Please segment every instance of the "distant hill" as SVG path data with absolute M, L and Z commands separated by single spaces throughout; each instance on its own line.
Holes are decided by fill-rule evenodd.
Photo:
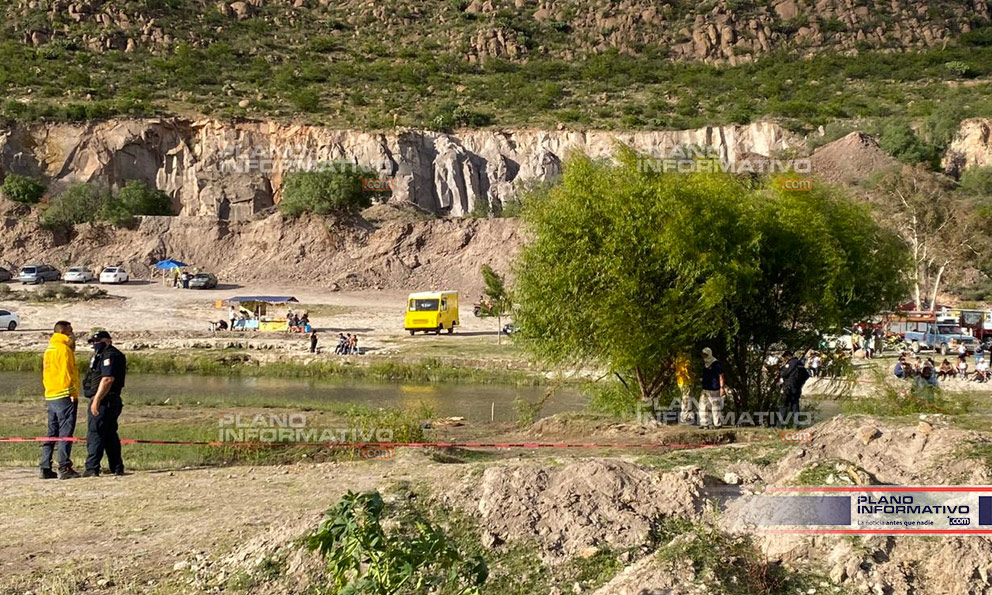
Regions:
M 992 64 L 992 33 L 989 1 L 822 0 L 777 2 L 657 0 L 449 0 L 445 1 L 293 0 L 12 0 L 0 8 L 0 118 L 19 120 L 49 119 L 80 121 L 118 115 L 167 115 L 299 119 L 318 124 L 369 129 L 410 126 L 440 129 L 494 125 L 626 129 L 685 128 L 779 118 L 801 129 L 839 119 L 898 116 L 912 103 L 923 116 L 939 101 L 957 100 L 975 115 L 985 115 Z

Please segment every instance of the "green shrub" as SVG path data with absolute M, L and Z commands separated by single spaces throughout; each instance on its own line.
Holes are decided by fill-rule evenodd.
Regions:
M 960 181 L 960 189 L 965 192 L 975 196 L 992 197 L 992 166 L 986 166 L 982 167 L 971 167 L 965 170 L 961 176 Z
M 964 45 L 981 47 L 988 46 L 992 46 L 992 27 L 982 27 L 963 33 L 959 37 L 959 41 Z
M 116 226 L 130 225 L 136 216 L 147 215 L 173 215 L 171 201 L 165 193 L 149 187 L 141 181 L 130 181 L 115 195 L 97 185 L 83 184 L 72 185 L 50 202 L 41 217 L 42 224 L 48 227 L 63 226 L 72 226 L 80 223 L 104 221 Z
M 330 580 L 335 592 L 375 595 L 385 595 L 399 592 L 420 593 L 449 593 L 461 595 L 478 594 L 488 577 L 488 570 L 481 556 L 469 557 L 460 550 L 457 543 L 417 513 L 385 523 L 386 505 L 379 493 L 374 491 L 357 494 L 349 491 L 334 508 L 327 511 L 326 518 L 308 540 L 309 549 L 320 553 L 326 561 Z
M 937 157 L 933 147 L 922 141 L 908 124 L 902 123 L 893 123 L 884 128 L 879 141 L 881 148 L 901 161 L 911 164 L 922 163 L 933 163 Z
M 16 202 L 27 204 L 35 204 L 39 202 L 43 195 L 46 189 L 45 185 L 36 179 L 26 176 L 11 173 L 7 175 L 0 189 L 5 197 Z
M 944 65 L 951 73 L 958 77 L 965 77 L 972 74 L 970 66 L 962 61 L 950 61 Z
M 303 172 L 294 172 L 287 175 L 282 185 L 283 197 L 279 204 L 280 211 L 287 216 L 295 217 L 304 213 L 323 214 L 338 214 L 354 212 L 371 205 L 372 193 L 363 190 L 363 179 L 374 179 L 378 177 L 377 173 L 368 169 L 357 167 L 346 167 L 319 171 Z
M 302 88 L 292 93 L 290 99 L 293 106 L 298 110 L 303 112 L 310 113 L 318 111 L 320 104 L 320 95 L 314 88 Z
M 80 223 L 96 221 L 102 211 L 108 196 L 105 190 L 89 184 L 76 184 L 68 188 L 52 200 L 41 214 L 41 222 L 45 227 L 72 226 Z
M 594 385 L 591 389 L 591 396 L 588 407 L 593 412 L 606 414 L 619 419 L 630 419 L 637 413 L 639 401 L 638 395 L 617 382 L 612 382 L 604 385 Z
M 134 180 L 127 182 L 117 195 L 116 198 L 127 212 L 133 215 L 166 216 L 175 215 L 171 199 L 166 193 L 155 188 L 151 188 L 143 182 Z

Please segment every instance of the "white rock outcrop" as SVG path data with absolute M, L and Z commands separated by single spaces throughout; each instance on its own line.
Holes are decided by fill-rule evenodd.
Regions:
M 698 146 L 729 161 L 751 154 L 771 155 L 801 142 L 776 124 L 767 122 L 681 131 L 615 132 L 610 131 L 470 130 L 447 133 L 417 130 L 370 132 L 271 122 L 236 122 L 151 119 L 111 121 L 81 124 L 34 124 L 0 130 L 0 174 L 11 172 L 46 177 L 54 190 L 77 182 L 92 182 L 114 187 L 137 178 L 170 194 L 179 213 L 243 221 L 279 202 L 282 181 L 287 172 L 327 167 L 368 166 L 393 183 L 392 201 L 410 202 L 439 215 L 464 216 L 484 204 L 496 210 L 527 180 L 554 180 L 571 154 L 583 152 L 594 158 L 609 158 L 621 142 L 655 158 L 667 157 L 679 146 Z

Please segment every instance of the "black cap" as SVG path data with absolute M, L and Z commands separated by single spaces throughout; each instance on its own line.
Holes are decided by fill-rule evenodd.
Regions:
M 100 330 L 93 334 L 87 341 L 89 344 L 93 344 L 105 339 L 111 339 L 111 335 L 106 330 Z

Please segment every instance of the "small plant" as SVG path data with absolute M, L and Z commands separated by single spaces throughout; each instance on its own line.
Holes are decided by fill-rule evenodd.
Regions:
M 501 338 L 503 333 L 501 319 L 510 313 L 512 306 L 512 298 L 505 284 L 504 278 L 493 270 L 487 263 L 481 267 L 481 273 L 485 284 L 484 299 L 478 306 L 478 316 L 483 317 L 497 317 L 497 342 L 501 344 Z
M 6 176 L 0 189 L 5 197 L 16 202 L 27 204 L 37 204 L 43 196 L 46 189 L 45 185 L 33 178 L 12 173 Z
M 547 390 L 542 396 L 532 401 L 520 396 L 516 397 L 513 402 L 513 407 L 517 417 L 516 424 L 518 428 L 523 429 L 535 423 L 539 417 L 540 413 L 548 399 L 552 396 L 554 390 Z
M 972 73 L 971 68 L 969 65 L 961 61 L 950 61 L 944 65 L 951 73 L 958 77 L 964 77 L 968 76 Z
M 287 216 L 294 217 L 307 213 L 326 215 L 354 212 L 371 205 L 372 193 L 363 190 L 363 180 L 377 178 L 378 174 L 368 169 L 357 167 L 331 169 L 323 171 L 295 172 L 287 175 L 283 184 L 283 198 L 279 204 L 280 211 Z
M 478 594 L 488 577 L 488 570 L 482 557 L 466 557 L 450 538 L 416 513 L 402 519 L 388 531 L 382 525 L 386 506 L 380 494 L 374 491 L 357 494 L 349 491 L 334 508 L 327 511 L 326 518 L 308 540 L 309 550 L 320 552 L 327 562 L 330 579 L 338 593 L 386 595 L 400 592 L 442 592 L 464 595 Z

